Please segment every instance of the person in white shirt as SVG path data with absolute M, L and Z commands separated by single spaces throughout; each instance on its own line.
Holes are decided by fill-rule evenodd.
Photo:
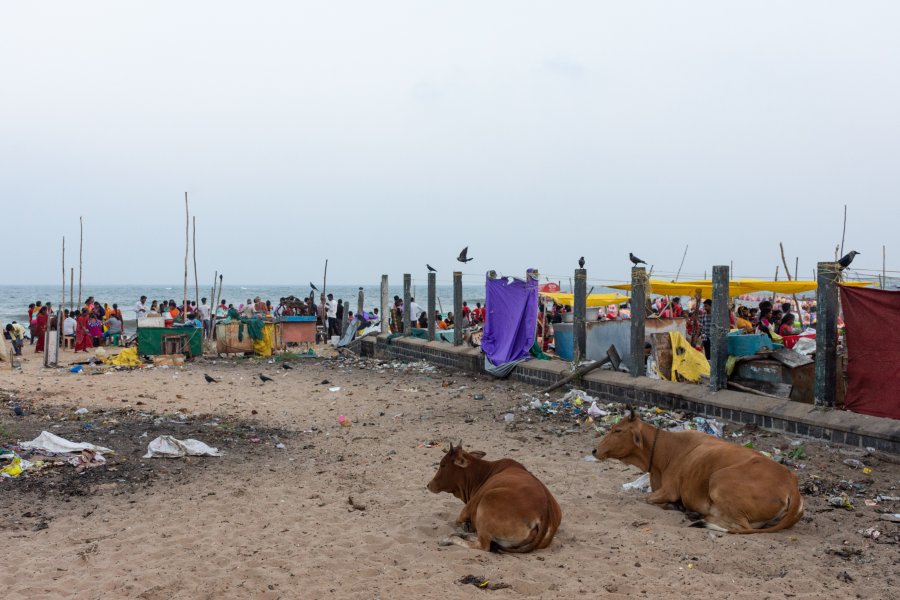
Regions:
M 135 304 L 134 309 L 136 315 L 136 319 L 141 319 L 147 315 L 147 310 L 145 304 L 147 297 L 145 296 L 141 296 L 139 301 Z
M 210 325 L 210 321 L 211 309 L 209 305 L 207 305 L 207 298 L 201 298 L 201 303 L 196 312 L 198 312 L 203 325 L 204 334 L 207 335 L 209 331 Z
M 339 328 L 337 322 L 337 303 L 334 299 L 332 294 L 327 294 L 327 301 L 325 305 L 328 324 L 328 332 L 329 336 L 339 335 Z
M 416 303 L 414 298 L 410 297 L 410 317 L 412 324 L 418 321 L 422 313 L 426 312 L 421 306 Z

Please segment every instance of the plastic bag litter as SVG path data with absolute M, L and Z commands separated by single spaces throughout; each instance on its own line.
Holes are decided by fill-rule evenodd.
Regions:
M 84 468 L 100 466 L 106 464 L 107 461 L 103 455 L 98 452 L 85 449 L 79 454 L 67 460 L 69 464 L 80 469 Z
M 560 402 L 570 402 L 579 407 L 583 403 L 596 403 L 597 398 L 589 395 L 585 391 L 573 388 L 566 393 L 561 399 Z
M 105 359 L 106 363 L 116 366 L 129 367 L 138 367 L 143 364 L 138 355 L 138 349 L 134 347 L 124 349 L 114 356 Z
M 606 416 L 610 413 L 601 409 L 597 406 L 596 401 L 592 401 L 590 406 L 587 411 L 588 415 L 594 418 Z
M 33 440 L 28 442 L 23 442 L 20 444 L 21 448 L 60 454 L 79 452 L 86 450 L 102 453 L 112 453 L 114 452 L 110 449 L 85 442 L 73 442 L 46 431 L 42 431 L 40 435 Z
M 222 454 L 217 448 L 211 447 L 200 441 L 192 439 L 183 440 L 179 440 L 169 435 L 164 435 L 156 438 L 149 443 L 147 454 L 142 458 L 152 458 L 156 457 L 167 458 L 177 458 L 187 456 L 222 456 Z
M 18 477 L 32 465 L 32 463 L 15 455 L 10 464 L 0 470 L 0 477 L 14 478 Z
M 631 490 L 636 490 L 644 492 L 648 492 L 651 491 L 650 477 L 649 473 L 644 473 L 634 481 L 622 484 L 622 489 L 626 491 Z

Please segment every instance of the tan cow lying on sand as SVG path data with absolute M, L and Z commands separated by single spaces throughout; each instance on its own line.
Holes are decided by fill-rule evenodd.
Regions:
M 479 451 L 465 452 L 460 441 L 459 446 L 450 445 L 427 489 L 434 493 L 449 492 L 466 503 L 456 522 L 458 526 L 471 526 L 476 535 L 462 539 L 461 533 L 444 541 L 475 549 L 522 553 L 547 547 L 552 540 L 561 520 L 561 511 L 559 505 L 544 484 L 512 458 L 493 461 L 483 460 L 484 452 Z
M 803 505 L 796 476 L 789 469 L 751 449 L 729 443 L 710 435 L 695 431 L 666 432 L 645 423 L 630 409 L 628 416 L 618 423 L 601 439 L 593 453 L 600 460 L 614 458 L 650 473 L 651 489 L 648 502 L 655 504 L 679 503 L 689 512 L 699 513 L 703 519 L 693 525 L 740 534 L 773 532 L 793 526 L 803 515 Z

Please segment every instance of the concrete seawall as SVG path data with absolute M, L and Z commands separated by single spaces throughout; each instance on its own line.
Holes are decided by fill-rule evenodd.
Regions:
M 714 392 L 705 386 L 654 380 L 644 377 L 635 378 L 625 373 L 596 370 L 585 377 L 580 387 L 606 402 L 617 401 L 688 411 L 694 414 L 720 418 L 738 423 L 753 424 L 766 429 L 863 448 L 870 447 L 880 451 L 900 455 L 900 420 L 875 417 L 839 410 L 823 410 L 809 404 L 770 398 L 728 390 Z M 362 339 L 356 347 L 362 356 L 428 361 L 434 364 L 473 373 L 483 373 L 484 358 L 479 349 L 411 338 L 395 338 L 389 341 L 387 334 Z M 543 387 L 555 383 L 570 373 L 569 364 L 561 361 L 530 360 L 517 366 L 510 375 L 511 379 Z

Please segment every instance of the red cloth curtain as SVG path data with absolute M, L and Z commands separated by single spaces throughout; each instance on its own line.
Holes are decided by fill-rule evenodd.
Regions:
M 848 386 L 845 402 L 846 408 L 854 412 L 876 416 L 900 419 L 900 326 L 900 293 L 876 289 L 841 287 L 840 292 L 846 330 L 846 340 L 848 355 Z

